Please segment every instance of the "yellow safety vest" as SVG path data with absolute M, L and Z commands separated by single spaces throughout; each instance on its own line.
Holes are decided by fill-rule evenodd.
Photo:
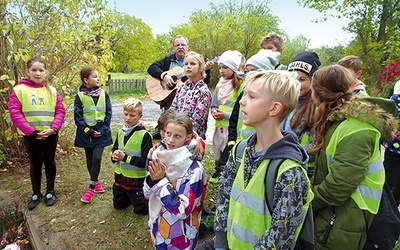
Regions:
M 120 129 L 118 132 L 118 145 L 119 150 L 125 151 L 128 156 L 127 162 L 129 162 L 131 157 L 141 157 L 141 146 L 144 135 L 149 131 L 143 130 L 135 131 L 132 135 L 128 140 L 124 146 L 124 134 Z M 133 178 L 145 178 L 147 174 L 147 170 L 145 168 L 141 168 L 122 161 L 116 162 L 116 167 L 115 171 L 117 174 L 121 174 L 126 177 Z
M 106 104 L 105 91 L 101 90 L 100 96 L 99 96 L 97 104 L 95 104 L 93 99 L 91 96 L 83 94 L 82 92 L 78 92 L 78 95 L 82 103 L 83 109 L 83 117 L 85 121 L 88 126 L 94 126 L 99 122 L 103 122 L 105 118 L 106 114 Z
M 353 118 L 349 118 L 339 124 L 333 133 L 326 148 L 326 154 L 328 169 L 330 172 L 330 166 L 333 162 L 334 157 L 336 152 L 337 146 L 342 139 L 354 133 L 361 131 L 371 130 L 376 132 L 374 151 L 368 162 L 369 163 L 365 179 L 358 185 L 355 191 L 351 196 L 360 209 L 367 210 L 373 214 L 377 214 L 379 208 L 383 187 L 385 180 L 385 173 L 380 151 L 380 132 L 368 123 Z
M 237 92 L 234 90 L 230 96 L 226 99 L 225 103 L 222 103 L 221 100 L 218 100 L 217 105 L 218 103 L 218 108 L 222 111 L 226 113 L 232 113 L 232 111 L 236 101 L 237 101 L 238 95 L 242 92 L 244 85 L 243 83 L 242 83 Z M 218 127 L 222 125 L 224 127 L 228 128 L 229 124 L 229 119 L 224 119 L 220 120 L 216 120 L 215 123 L 215 127 Z M 216 92 L 216 96 L 218 96 L 219 89 L 218 85 L 215 90 Z
M 229 209 L 228 216 L 227 231 L 227 236 L 229 248 L 233 250 L 237 249 L 244 250 L 253 248 L 264 234 L 270 228 L 272 219 L 270 212 L 266 204 L 265 195 L 265 175 L 267 171 L 269 160 L 264 160 L 259 166 L 246 187 L 244 187 L 244 160 L 243 158 L 232 187 Z M 291 160 L 285 160 L 279 168 L 276 180 L 277 181 L 281 174 L 291 168 L 299 167 L 298 163 Z M 310 183 L 308 183 L 309 189 L 307 201 L 303 206 L 304 214 L 306 214 L 313 196 Z M 296 240 L 303 225 L 301 223 L 296 231 Z M 306 170 L 301 167 L 305 176 L 307 176 Z
M 22 106 L 22 112 L 28 122 L 38 131 L 42 131 L 49 128 L 54 119 L 57 96 L 57 91 L 53 86 L 49 86 L 50 92 L 46 87 L 38 88 L 32 88 L 24 84 L 20 84 L 14 87 L 14 91 Z M 19 135 L 24 133 L 18 129 Z

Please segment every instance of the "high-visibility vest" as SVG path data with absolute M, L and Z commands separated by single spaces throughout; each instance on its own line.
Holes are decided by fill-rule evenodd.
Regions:
M 20 84 L 14 87 L 14 91 L 22 106 L 22 112 L 26 119 L 28 123 L 32 125 L 38 131 L 42 131 L 49 128 L 54 119 L 57 96 L 57 91 L 53 86 L 49 86 L 50 92 L 46 87 L 38 88 L 32 88 L 24 84 Z M 19 134 L 23 134 L 23 132 L 18 129 Z
M 326 154 L 328 169 L 329 172 L 336 152 L 337 146 L 343 138 L 357 132 L 369 130 L 374 131 L 376 135 L 375 138 L 374 152 L 368 161 L 369 164 L 367 169 L 367 173 L 364 180 L 358 185 L 354 193 L 351 194 L 351 197 L 361 210 L 367 210 L 373 214 L 377 214 L 379 208 L 383 187 L 385 180 L 385 173 L 380 151 L 380 134 L 378 130 L 368 123 L 352 118 L 348 118 L 339 124 L 333 133 L 326 148 Z
M 88 126 L 94 126 L 99 122 L 103 122 L 105 118 L 106 114 L 106 104 L 105 91 L 102 89 L 96 105 L 91 96 L 83 94 L 82 92 L 78 92 L 78 95 L 82 103 L 83 109 L 83 117 L 85 121 Z
M 243 158 L 232 187 L 228 216 L 227 233 L 228 244 L 230 249 L 238 249 L 243 250 L 248 249 L 252 249 L 270 227 L 272 219 L 270 212 L 266 204 L 265 195 L 265 175 L 267 171 L 269 160 L 264 160 L 258 167 L 254 175 L 251 179 L 246 187 L 244 187 L 244 160 Z M 295 167 L 299 167 L 299 164 L 291 160 L 285 160 L 279 168 L 276 180 L 278 180 L 281 174 L 291 168 Z M 306 214 L 313 196 L 310 183 L 308 182 L 309 190 L 306 203 L 303 205 L 304 215 Z M 301 223 L 296 231 L 296 240 L 303 225 Z M 307 176 L 306 170 L 301 167 L 305 176 Z
M 234 90 L 230 96 L 226 99 L 225 103 L 222 103 L 221 100 L 218 100 L 217 105 L 218 103 L 218 109 L 226 113 L 231 113 L 239 95 L 243 90 L 244 85 L 243 82 L 237 92 Z M 228 128 L 229 126 L 229 119 L 223 119 L 221 120 L 215 120 L 215 127 L 218 127 L 222 125 L 224 127 Z M 218 96 L 219 89 L 218 85 L 215 90 L 216 92 L 216 96 Z
M 124 151 L 128 156 L 128 162 L 131 157 L 141 157 L 141 146 L 144 135 L 149 131 L 143 130 L 135 131 L 124 145 L 124 134 L 120 129 L 118 132 L 118 149 Z M 116 163 L 116 167 L 115 171 L 117 174 L 121 174 L 126 177 L 133 178 L 145 178 L 147 174 L 147 170 L 144 168 L 140 168 L 123 161 L 119 161 Z

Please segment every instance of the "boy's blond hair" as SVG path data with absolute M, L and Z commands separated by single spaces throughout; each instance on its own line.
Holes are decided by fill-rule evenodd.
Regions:
M 128 98 L 128 99 L 124 101 L 123 105 L 123 109 L 124 111 L 133 112 L 137 112 L 138 114 L 142 114 L 143 110 L 143 106 L 141 101 L 137 99 L 132 97 L 133 98 Z
M 353 55 L 348 55 L 339 60 L 337 63 L 338 64 L 357 73 L 358 71 L 362 70 L 363 62 L 360 57 Z
M 261 82 L 256 84 L 261 84 L 268 94 L 268 98 L 273 98 L 273 100 L 282 104 L 282 110 L 280 116 L 279 115 L 280 122 L 294 109 L 298 101 L 300 93 L 300 84 L 297 80 L 294 72 L 290 72 L 281 70 L 276 71 L 258 70 L 247 73 L 245 85 L 246 83 L 246 89 L 253 84 L 255 80 L 259 79 Z
M 273 32 L 269 33 L 265 36 L 262 39 L 260 43 L 260 47 L 263 47 L 263 45 L 269 42 L 273 42 L 271 43 L 279 50 L 283 49 L 284 47 L 284 42 L 283 38 L 279 35 Z

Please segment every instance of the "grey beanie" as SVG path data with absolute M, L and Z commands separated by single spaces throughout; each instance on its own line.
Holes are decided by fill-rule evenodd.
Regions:
M 246 62 L 245 66 L 250 65 L 251 65 L 258 69 L 270 70 L 274 70 L 279 56 L 280 56 L 280 53 L 269 50 L 261 49 L 258 53 L 250 57 Z

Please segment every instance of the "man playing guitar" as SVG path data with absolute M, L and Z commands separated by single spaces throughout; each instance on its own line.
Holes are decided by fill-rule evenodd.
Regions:
M 159 103 L 162 110 L 164 112 L 171 106 L 176 88 L 176 78 L 166 72 L 176 67 L 181 67 L 183 72 L 183 64 L 184 58 L 189 49 L 189 42 L 187 38 L 182 35 L 177 35 L 173 40 L 173 53 L 167 56 L 160 60 L 155 62 L 150 65 L 147 71 L 150 76 L 154 78 L 158 79 L 167 87 L 173 91 L 172 95 L 165 96 L 165 100 L 156 102 Z M 208 86 L 210 82 L 210 73 L 209 69 L 212 67 L 213 63 L 212 61 L 206 61 L 206 71 L 207 77 L 203 80 Z M 159 140 L 160 136 L 157 128 L 152 137 Z M 158 83 L 157 86 L 161 87 Z

